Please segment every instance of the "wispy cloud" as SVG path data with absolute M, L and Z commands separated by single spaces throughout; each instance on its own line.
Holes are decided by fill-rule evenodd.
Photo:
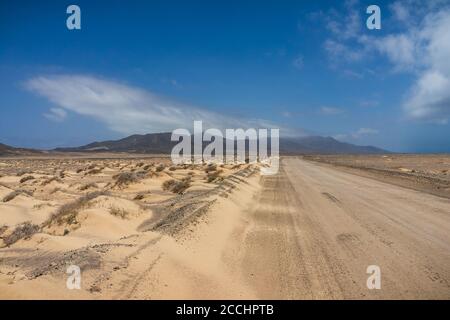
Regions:
M 191 129 L 194 120 L 202 120 L 205 128 L 212 127 L 220 129 L 231 128 L 280 128 L 282 134 L 287 135 L 301 134 L 300 132 L 281 127 L 269 121 L 261 119 L 245 119 L 228 116 L 224 113 L 218 113 L 196 107 L 181 104 L 158 96 L 146 90 L 112 81 L 84 75 L 51 75 L 36 77 L 26 81 L 25 85 L 27 89 L 44 97 L 57 106 L 51 109 L 45 116 L 50 119 L 61 121 L 65 119 L 68 111 L 96 119 L 106 124 L 109 129 L 124 134 L 163 132 L 171 131 L 176 128 L 184 128 Z
M 51 108 L 48 113 L 44 113 L 44 116 L 48 119 L 57 122 L 61 122 L 65 120 L 67 116 L 67 112 L 63 109 L 59 108 Z
M 375 129 L 369 128 L 360 128 L 360 129 L 353 133 L 352 132 L 352 137 L 356 139 L 358 139 L 364 136 L 371 135 L 375 135 L 379 133 L 379 131 Z
M 359 128 L 357 131 L 349 133 L 341 134 L 337 134 L 332 137 L 336 139 L 339 140 L 357 140 L 367 136 L 380 134 L 379 133 L 379 131 L 375 129 L 371 128 Z
M 325 106 L 320 108 L 319 113 L 322 115 L 328 116 L 337 115 L 344 113 L 345 111 L 342 109 L 334 107 L 327 107 Z

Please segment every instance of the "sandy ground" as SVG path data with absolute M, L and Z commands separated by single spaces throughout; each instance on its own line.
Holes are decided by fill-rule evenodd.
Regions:
M 369 177 L 401 186 L 445 197 L 450 198 L 450 154 L 387 154 L 385 155 L 312 155 L 302 156 L 306 160 L 336 166 L 341 170 L 364 176 Z
M 0 198 L 19 188 L 34 192 L 21 194 L 9 201 L 0 203 L 0 227 L 6 225 L 6 230 L 0 229 L 0 237 L 7 240 L 21 222 L 28 221 L 39 226 L 39 230 L 0 249 L 0 298 L 97 299 L 318 299 L 450 299 L 450 200 L 351 173 L 338 168 L 292 157 L 283 159 L 279 175 L 261 177 L 257 166 L 223 167 L 217 179 L 208 182 L 205 166 L 156 171 L 159 162 L 153 160 L 50 160 L 55 162 L 29 163 L 34 179 L 20 183 L 21 176 L 17 176 L 19 164 L 4 163 L 0 180 Z M 72 219 L 48 223 L 63 204 L 72 203 L 90 191 L 79 188 L 95 181 L 97 188 L 107 192 L 87 201 Z M 120 172 L 140 172 L 149 161 L 155 162 L 140 179 L 120 187 L 114 186 L 115 176 Z M 68 290 L 66 268 L 70 265 L 79 265 L 82 271 L 81 290 Z M 381 271 L 381 290 L 369 290 L 366 285 L 368 265 L 378 265 Z M 178 195 L 160 186 L 168 179 L 180 181 L 188 175 L 192 176 L 188 188 Z M 63 177 L 42 186 L 42 181 L 48 181 L 49 167 L 65 168 Z M 102 170 L 94 174 L 85 174 L 97 167 Z M 61 176 L 59 168 L 53 175 Z M 27 167 L 25 159 L 20 166 Z M 57 161 L 69 161 L 66 165 Z

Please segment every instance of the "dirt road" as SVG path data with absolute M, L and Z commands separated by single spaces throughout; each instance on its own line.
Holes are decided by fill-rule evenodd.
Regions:
M 296 158 L 284 158 L 279 175 L 259 178 L 257 188 L 249 184 L 237 193 L 238 197 L 219 202 L 208 218 L 208 223 L 199 226 L 194 232 L 194 239 L 184 241 L 177 249 L 177 255 L 167 256 L 168 245 L 162 246 L 151 254 L 158 259 L 134 285 L 127 298 L 217 298 L 284 299 L 406 299 L 427 298 L 450 299 L 450 201 L 445 199 L 354 175 Z M 381 271 L 381 289 L 369 290 L 366 285 L 369 275 L 365 272 L 369 265 L 379 266 Z
M 444 199 L 353 175 L 293 158 L 283 160 L 283 167 L 279 175 L 264 179 L 258 207 L 252 213 L 252 222 L 244 242 L 246 252 L 245 265 L 253 276 L 250 281 L 262 298 L 444 298 L 450 299 L 450 200 Z M 370 265 L 378 265 L 381 270 L 381 290 L 368 290 L 366 284 L 367 277 L 366 268 Z

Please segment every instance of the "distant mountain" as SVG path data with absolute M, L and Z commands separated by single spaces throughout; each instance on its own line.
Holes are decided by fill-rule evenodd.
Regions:
M 177 142 L 171 142 L 171 133 L 153 133 L 155 134 L 137 135 L 132 135 L 122 139 L 99 142 L 94 142 L 83 146 L 71 148 L 58 148 L 54 151 L 67 152 L 100 152 L 104 151 L 109 152 L 147 153 L 152 154 L 166 154 L 171 152 L 173 146 L 177 144 Z
M 134 135 L 118 140 L 114 140 L 99 142 L 94 142 L 87 145 L 73 148 L 58 148 L 54 151 L 67 152 L 120 152 L 137 153 L 160 154 L 169 154 L 176 143 L 171 141 L 171 133 L 153 133 L 155 134 Z M 388 153 L 388 151 L 371 146 L 360 146 L 338 141 L 332 137 L 310 136 L 305 137 L 291 138 L 280 138 L 280 154 L 287 154 L 375 154 Z
M 378 154 L 389 153 L 391 152 L 372 146 L 361 146 L 343 142 L 341 142 L 331 137 L 313 136 L 306 136 L 308 137 L 294 138 L 280 138 L 280 153 L 283 154 L 356 154 Z
M 21 148 L 17 148 L 13 147 L 0 143 L 0 156 L 18 156 L 33 155 L 41 153 L 40 151 L 32 149 Z

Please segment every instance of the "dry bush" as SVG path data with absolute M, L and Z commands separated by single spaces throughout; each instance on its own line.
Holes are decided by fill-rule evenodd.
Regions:
M 84 191 L 91 188 L 98 188 L 98 185 L 96 183 L 92 182 L 91 183 L 87 183 L 79 187 L 80 192 L 81 191 Z
M 5 237 L 3 237 L 3 241 L 6 246 L 9 246 L 15 243 L 21 239 L 27 239 L 31 237 L 35 233 L 39 232 L 40 228 L 38 225 L 30 224 L 32 223 L 28 221 L 19 225 L 14 229 L 12 233 Z
M 43 226 L 48 226 L 55 223 L 59 225 L 68 224 L 73 224 L 78 223 L 76 219 L 79 211 L 87 207 L 90 201 L 98 197 L 107 194 L 104 192 L 97 191 L 95 192 L 89 193 L 79 198 L 72 202 L 65 204 L 58 209 L 48 220 L 44 222 Z
M 54 181 L 61 182 L 61 179 L 55 176 L 52 177 L 45 180 L 41 183 L 41 186 L 45 186 L 45 185 L 49 184 Z
M 135 173 L 129 172 L 122 172 L 124 173 L 120 173 L 112 177 L 116 180 L 116 184 L 114 185 L 121 187 L 138 181 L 137 175 Z
M 41 204 L 36 204 L 31 208 L 38 210 L 44 207 L 45 206 L 49 206 L 49 204 L 47 203 L 39 203 Z
M 36 179 L 33 177 L 35 176 L 28 175 L 30 176 L 26 176 L 22 178 L 21 178 L 19 182 L 22 183 L 26 182 L 27 181 Z
M 80 168 L 76 170 L 76 173 L 80 173 L 84 171 L 84 169 L 82 168 Z
M 145 165 L 143 168 L 143 170 L 147 171 L 154 165 L 152 164 L 147 164 L 149 165 Z
M 173 171 L 177 170 L 176 166 L 171 166 L 170 168 L 169 166 L 169 171 Z
M 171 179 L 164 182 L 162 185 L 163 190 L 168 191 L 170 191 L 174 193 L 182 194 L 186 189 L 190 187 L 191 178 L 189 177 L 185 177 L 180 181 L 174 180 L 176 179 Z
M 136 167 L 142 167 L 144 164 L 144 162 L 140 162 L 136 164 Z
M 8 228 L 8 226 L 6 225 L 4 225 L 0 227 L 0 238 L 1 236 Z
M 110 207 L 109 211 L 111 215 L 122 218 L 123 219 L 127 218 L 127 217 L 129 214 L 125 209 L 112 206 L 113 207 Z
M 160 172 L 164 170 L 165 169 L 165 165 L 164 164 L 160 164 L 156 167 L 155 171 L 158 172 Z
M 23 190 L 19 189 L 21 190 L 16 190 L 11 192 L 4 197 L 2 201 L 4 202 L 8 202 L 12 200 L 17 197 L 17 196 L 21 194 L 25 194 L 31 196 L 32 196 L 32 192 L 27 190 Z
M 96 166 L 96 164 L 92 164 L 88 166 L 87 169 L 87 170 L 91 170 L 95 168 Z
M 21 170 L 17 172 L 16 176 L 23 176 L 23 175 L 32 173 L 32 171 L 28 170 Z
M 134 200 L 141 200 L 146 196 L 142 193 L 137 194 L 134 198 Z
M 205 173 L 210 173 L 208 172 L 216 171 L 217 169 L 217 165 L 212 163 L 208 164 L 208 165 L 205 170 Z
M 215 171 L 211 171 L 207 173 L 206 179 L 208 183 L 210 183 L 214 181 L 219 178 L 220 174 L 223 171 L 221 170 L 217 170 Z
M 103 167 L 101 168 L 95 168 L 91 169 L 84 174 L 86 175 L 92 175 L 101 173 L 104 168 Z

